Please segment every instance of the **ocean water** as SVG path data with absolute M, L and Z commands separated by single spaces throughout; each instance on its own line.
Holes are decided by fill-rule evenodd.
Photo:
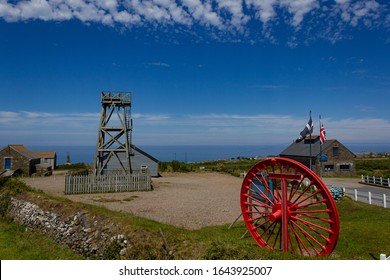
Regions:
M 169 161 L 176 160 L 184 162 L 197 162 L 211 160 L 227 159 L 241 157 L 249 157 L 277 155 L 288 146 L 286 145 L 205 145 L 192 145 L 170 146 L 158 146 L 138 146 L 138 147 L 160 161 Z M 57 160 L 58 164 L 66 163 L 68 153 L 71 163 L 93 163 L 95 156 L 95 146 L 27 146 L 33 151 L 55 151 L 57 154 Z M 350 144 L 345 146 L 355 153 L 360 152 L 383 152 L 390 151 L 390 144 Z
M 247 146 L 231 145 L 227 146 L 205 145 L 189 146 L 136 146 L 138 147 L 153 157 L 160 161 L 169 161 L 176 160 L 184 162 L 197 162 L 209 160 L 227 159 L 241 157 L 252 157 L 266 155 L 276 155 L 283 150 L 284 146 Z M 67 155 L 69 155 L 71 163 L 93 163 L 95 156 L 95 146 L 29 146 L 27 147 L 33 151 L 55 151 L 57 154 L 57 163 L 60 164 L 66 163 Z

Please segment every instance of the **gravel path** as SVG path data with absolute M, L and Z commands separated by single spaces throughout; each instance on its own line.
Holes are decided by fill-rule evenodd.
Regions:
M 149 192 L 139 192 L 96 194 L 70 195 L 64 195 L 64 175 L 57 175 L 49 177 L 29 178 L 24 179 L 26 183 L 35 188 L 56 196 L 62 196 L 75 201 L 84 202 L 90 204 L 102 205 L 112 210 L 127 212 L 138 216 L 173 225 L 193 230 L 208 226 L 230 224 L 241 214 L 239 199 L 242 178 L 237 178 L 230 175 L 215 173 L 166 173 L 161 177 L 152 179 L 154 190 Z

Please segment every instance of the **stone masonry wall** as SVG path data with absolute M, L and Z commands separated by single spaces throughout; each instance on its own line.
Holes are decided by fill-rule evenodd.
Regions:
M 126 257 L 128 244 L 126 236 L 118 233 L 118 230 L 112 222 L 106 223 L 95 216 L 91 217 L 88 213 L 76 213 L 71 217 L 64 218 L 55 213 L 41 209 L 38 205 L 11 197 L 11 201 L 6 215 L 10 217 L 16 222 L 24 226 L 28 229 L 34 231 L 38 231 L 51 236 L 58 242 L 66 245 L 74 251 L 88 258 L 95 259 L 107 259 L 121 257 Z

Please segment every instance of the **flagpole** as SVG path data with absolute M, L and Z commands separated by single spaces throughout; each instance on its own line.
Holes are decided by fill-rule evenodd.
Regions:
M 310 128 L 309 130 L 309 137 L 310 153 L 309 151 L 310 155 L 310 170 L 312 170 L 312 141 L 311 137 L 312 139 L 312 133 Z M 309 119 L 311 119 L 311 111 L 310 109 L 310 114 L 309 118 L 310 117 Z

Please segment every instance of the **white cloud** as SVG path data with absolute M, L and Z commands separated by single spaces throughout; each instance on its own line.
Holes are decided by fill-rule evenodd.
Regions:
M 148 64 L 146 65 L 154 66 L 165 67 L 169 68 L 171 65 L 167 63 L 161 62 L 150 62 L 145 64 Z
M 218 7 L 223 11 L 227 10 L 230 15 L 231 16 L 229 25 L 233 26 L 234 28 L 238 30 L 242 30 L 244 25 L 249 21 L 249 16 L 245 15 L 243 11 L 242 1 L 232 0 L 220 0 L 218 3 Z
M 335 2 L 339 5 L 335 8 L 340 10 L 339 12 L 343 21 L 348 23 L 352 26 L 357 26 L 361 22 L 367 26 L 371 26 L 373 21 L 379 18 L 381 11 L 381 6 L 378 2 L 374 0 L 364 1 L 356 1 L 352 2 L 348 1 L 340 1 L 340 0 Z
M 286 7 L 288 11 L 292 14 L 293 18 L 292 20 L 292 24 L 294 27 L 298 27 L 301 23 L 303 20 L 304 16 L 313 10 L 319 8 L 319 5 L 318 0 L 280 0 L 282 1 L 280 3 L 281 7 Z
M 132 115 L 134 127 L 133 136 L 136 144 L 172 145 L 185 144 L 191 145 L 200 144 L 236 145 L 240 144 L 247 145 L 287 145 L 297 138 L 308 119 L 287 115 L 259 114 L 254 115 L 232 114 L 175 115 L 161 113 L 147 114 L 136 113 Z M 15 112 L 9 111 L 0 111 L 0 131 L 2 132 L 1 145 L 6 145 L 11 143 L 36 144 L 41 141 L 53 145 L 57 145 L 69 143 L 81 145 L 95 145 L 97 134 L 99 118 L 99 113 L 63 113 L 20 111 Z M 388 138 L 390 134 L 390 121 L 378 118 L 359 118 L 333 119 L 322 119 L 329 139 L 337 139 L 345 143 L 386 143 L 390 145 Z M 315 134 L 318 129 L 315 119 Z
M 265 24 L 266 23 L 276 17 L 276 15 L 275 8 L 278 3 L 278 0 L 245 0 L 245 1 L 248 6 L 253 8 L 255 12 L 257 18 L 261 20 L 261 22 Z
M 331 1 L 309 0 L 175 0 L 35 0 L 12 1 L 0 0 L 0 17 L 8 22 L 35 20 L 51 21 L 63 21 L 75 19 L 85 23 L 94 22 L 109 26 L 124 26 L 130 28 L 147 25 L 157 29 L 163 26 L 172 26 L 177 25 L 192 30 L 194 25 L 204 27 L 211 36 L 215 38 L 213 32 L 221 31 L 225 39 L 228 33 L 244 35 L 251 32 L 254 36 L 260 31 L 263 37 L 275 42 L 274 29 L 283 22 L 291 26 L 294 32 L 311 29 L 313 22 L 319 26 L 330 19 L 334 22 L 343 22 L 353 27 L 361 24 L 369 28 L 376 25 L 386 26 L 388 19 L 381 19 L 381 15 L 390 8 L 388 3 L 379 4 L 376 0 L 358 1 L 339 0 Z M 336 24 L 333 33 L 328 25 L 326 33 L 332 41 L 342 38 Z M 309 28 L 305 29 L 301 28 L 306 17 L 311 19 Z M 252 26 L 260 26 L 258 30 Z M 173 28 L 174 32 L 179 29 Z

